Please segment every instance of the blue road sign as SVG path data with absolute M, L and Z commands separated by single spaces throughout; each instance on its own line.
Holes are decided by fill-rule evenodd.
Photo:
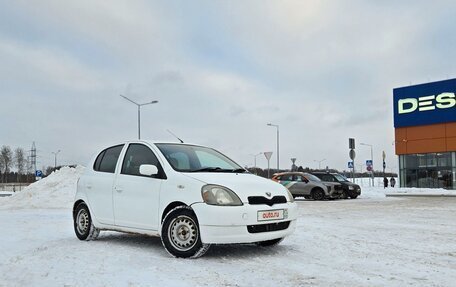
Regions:
M 40 170 L 36 170 L 35 172 L 35 176 L 38 177 L 42 177 L 43 175 L 42 171 Z
M 366 160 L 366 166 L 372 166 L 373 165 L 373 161 L 371 160 Z
M 354 168 L 354 165 L 352 161 L 349 161 L 348 164 L 348 168 L 350 169 Z

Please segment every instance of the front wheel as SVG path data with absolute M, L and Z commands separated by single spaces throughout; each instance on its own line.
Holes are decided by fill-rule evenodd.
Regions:
M 270 240 L 262 241 L 255 243 L 259 246 L 264 247 L 270 247 L 275 246 L 281 243 L 284 239 L 285 238 L 279 238 Z
M 163 245 L 165 248 L 172 256 L 180 258 L 196 258 L 204 255 L 209 248 L 211 244 L 203 244 L 201 241 L 200 231 L 197 219 L 192 209 L 187 206 L 179 206 L 170 211 L 165 217 L 163 223 L 161 231 L 161 237 Z
M 315 200 L 324 200 L 325 196 L 325 194 L 323 190 L 319 188 L 317 189 L 315 189 L 312 193 L 312 198 Z
M 80 203 L 74 211 L 74 229 L 77 237 L 81 240 L 93 240 L 97 238 L 99 234 L 100 230 L 94 226 L 91 217 L 89 209 L 85 203 Z

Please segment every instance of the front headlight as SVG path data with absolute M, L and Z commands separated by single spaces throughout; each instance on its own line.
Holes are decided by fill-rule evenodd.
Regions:
M 231 190 L 225 187 L 216 185 L 210 185 L 210 184 L 202 187 L 201 191 L 204 202 L 210 205 L 233 206 L 239 206 L 243 205 L 241 201 L 237 195 Z
M 294 198 L 290 191 L 287 189 L 286 188 L 289 198 L 289 202 L 292 202 L 290 203 L 294 202 Z
M 354 190 L 355 189 L 354 186 L 348 186 L 349 191 L 350 190 Z

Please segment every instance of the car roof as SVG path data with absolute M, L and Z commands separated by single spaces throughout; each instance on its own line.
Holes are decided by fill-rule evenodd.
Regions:
M 331 172 L 311 172 L 311 174 L 329 174 L 334 175 L 339 173 Z
M 272 176 L 290 175 L 305 175 L 309 173 L 301 172 L 279 172 L 281 173 L 277 173 Z

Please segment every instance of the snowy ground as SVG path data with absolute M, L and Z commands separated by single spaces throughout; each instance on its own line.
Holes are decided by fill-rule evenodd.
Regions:
M 74 236 L 70 208 L 77 176 L 84 170 L 80 169 L 64 169 L 19 194 L 6 198 L 0 198 L 0 247 L 0 286 L 219 286 L 453 286 L 456 281 L 456 198 L 385 198 L 383 188 L 363 188 L 363 195 L 357 200 L 317 201 L 298 200 L 300 215 L 296 232 L 277 247 L 270 249 L 247 245 L 213 246 L 204 257 L 194 260 L 172 259 L 162 247 L 160 239 L 138 235 L 104 232 L 97 241 L 81 242 Z

